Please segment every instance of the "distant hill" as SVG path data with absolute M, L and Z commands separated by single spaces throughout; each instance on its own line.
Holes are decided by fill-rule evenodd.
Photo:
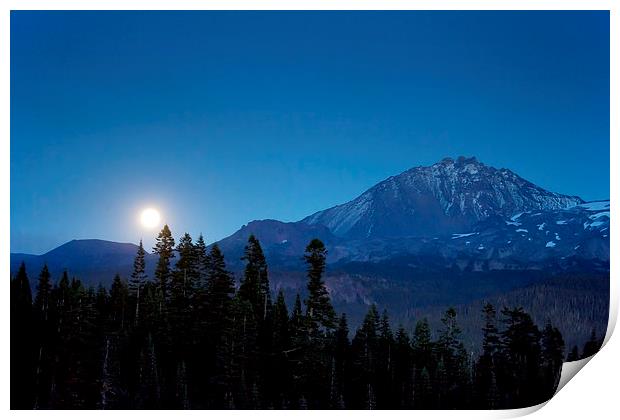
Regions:
M 11 273 L 15 273 L 23 261 L 26 265 L 31 283 L 35 284 L 37 276 L 44 264 L 47 264 L 54 281 L 58 280 L 64 270 L 68 271 L 70 276 L 78 278 L 90 285 L 109 284 L 117 273 L 125 277 L 130 275 L 134 258 L 138 249 L 137 245 L 130 243 L 121 243 L 96 239 L 89 239 L 85 240 L 72 240 L 42 255 L 35 255 L 19 253 L 11 253 Z M 149 260 L 154 258 L 150 255 L 146 255 Z

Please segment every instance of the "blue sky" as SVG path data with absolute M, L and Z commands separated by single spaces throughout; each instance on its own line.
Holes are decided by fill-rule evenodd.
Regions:
M 41 253 L 76 237 L 136 242 L 143 236 L 150 247 L 156 232 L 147 232 L 137 224 L 138 210 L 150 204 L 160 209 L 177 238 L 186 230 L 196 237 L 201 231 L 209 242 L 229 235 L 250 220 L 268 218 L 290 221 L 353 198 L 378 181 L 414 166 L 431 164 L 446 156 L 473 155 L 491 166 L 506 167 L 544 188 L 593 200 L 609 198 L 609 16 L 607 12 L 11 12 L 11 252 Z

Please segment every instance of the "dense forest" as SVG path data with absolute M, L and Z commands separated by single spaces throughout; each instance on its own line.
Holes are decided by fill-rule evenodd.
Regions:
M 462 342 L 456 310 L 448 307 L 441 320 L 442 327 L 433 333 L 426 319 L 418 320 L 413 331 L 391 325 L 387 311 L 371 306 L 360 328 L 353 334 L 349 331 L 346 314 L 336 315 L 324 282 L 327 250 L 319 238 L 309 242 L 303 255 L 307 266 L 307 294 L 297 295 L 292 310 L 288 310 L 282 290 L 272 297 L 266 260 L 258 240 L 250 235 L 243 259 L 246 266 L 238 287 L 217 244 L 207 247 L 202 235 L 196 242 L 186 233 L 176 244 L 168 226 L 164 226 L 153 250 L 159 257 L 153 278 L 145 275 L 145 252 L 141 242 L 135 259 L 132 276 L 126 280 L 116 276 L 110 288 L 85 288 L 81 282 L 66 273 L 54 284 L 47 266 L 40 272 L 34 297 L 24 263 L 11 282 L 11 409 L 306 409 L 366 409 L 515 408 L 538 404 L 550 398 L 556 389 L 565 355 L 564 342 L 559 330 L 552 325 L 536 326 L 529 314 L 519 307 L 496 308 L 487 302 L 480 310 L 483 327 L 480 355 L 468 352 Z M 601 346 L 595 333 L 582 351 L 572 348 L 569 358 L 589 357 Z

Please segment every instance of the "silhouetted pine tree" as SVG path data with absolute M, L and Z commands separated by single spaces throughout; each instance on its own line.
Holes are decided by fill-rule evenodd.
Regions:
M 412 408 L 413 386 L 413 351 L 411 346 L 410 339 L 404 327 L 400 326 L 396 332 L 393 367 L 393 376 L 394 408 L 402 408 L 400 409 Z
M 540 381 L 542 396 L 543 399 L 550 399 L 556 391 L 560 378 L 562 368 L 562 364 L 564 360 L 564 343 L 560 331 L 549 323 L 547 323 L 542 333 L 541 365 L 540 370 L 541 377 Z
M 252 307 L 256 324 L 257 362 L 256 383 L 252 385 L 254 393 L 271 388 L 272 364 L 274 359 L 272 346 L 273 324 L 271 296 L 269 283 L 267 263 L 259 241 L 254 235 L 250 235 L 242 260 L 246 262 L 244 273 L 238 292 L 238 298 L 247 301 Z M 269 405 L 273 404 L 272 400 L 273 396 L 264 397 L 270 400 Z
M 523 308 L 503 308 L 502 313 L 502 322 L 506 328 L 501 332 L 500 357 L 501 363 L 496 368 L 498 387 L 504 395 L 503 405 L 511 407 L 526 407 L 542 402 L 538 387 L 533 385 L 538 383 L 540 364 L 540 331 L 534 323 L 529 314 L 525 313 Z
M 239 297 L 246 300 L 252 305 L 255 315 L 256 320 L 260 322 L 264 321 L 268 315 L 268 310 L 271 303 L 267 264 L 259 241 L 254 235 L 250 235 L 248 242 L 245 248 L 245 252 L 242 258 L 246 263 L 244 274 L 239 290 Z
M 235 291 L 233 276 L 227 271 L 223 255 L 218 245 L 214 243 L 209 254 L 210 266 L 207 275 L 208 287 L 205 306 L 206 311 L 205 316 L 205 341 L 207 369 L 211 377 L 208 388 L 210 404 L 217 408 L 227 408 L 233 399 L 233 384 L 235 373 L 233 363 L 238 354 L 239 349 L 242 345 L 236 339 L 234 331 L 238 307 L 232 299 Z
M 380 322 L 377 353 L 376 396 L 377 394 L 377 408 L 381 409 L 393 407 L 397 404 L 395 389 L 393 388 L 394 380 L 394 349 L 395 345 L 393 333 L 390 324 L 387 310 L 384 310 Z
M 333 332 L 336 326 L 336 316 L 322 277 L 325 270 L 327 250 L 322 242 L 318 239 L 313 239 L 306 248 L 304 256 L 307 266 L 308 283 L 307 284 L 308 296 L 305 302 L 306 309 L 305 320 L 308 342 L 304 349 L 303 356 L 303 378 L 301 382 L 303 389 L 303 396 L 307 402 L 309 408 L 324 408 L 329 406 L 330 392 L 329 380 L 332 360 L 329 351 L 329 346 Z
M 580 359 L 578 346 L 577 348 L 576 344 L 575 346 L 573 346 L 567 357 L 567 360 L 565 361 L 569 362 L 576 361 Z
M 172 275 L 170 264 L 170 260 L 174 257 L 174 252 L 175 242 L 171 232 L 167 224 L 162 229 L 157 238 L 155 247 L 153 249 L 154 253 L 159 256 L 154 275 L 157 283 L 160 297 L 159 311 L 161 315 L 168 298 L 168 290 Z
M 144 251 L 142 240 L 140 240 L 138 249 L 133 265 L 133 272 L 132 272 L 129 284 L 129 289 L 135 302 L 134 322 L 138 324 L 140 317 L 139 310 L 140 312 L 141 293 L 143 290 L 147 277 L 145 270 L 146 267 L 145 262 L 145 249 Z
M 584 345 L 584 346 L 581 358 L 585 358 L 590 357 L 597 353 L 600 348 L 601 348 L 602 344 L 602 339 L 597 338 L 597 332 L 595 328 L 593 328 L 589 339 Z
M 49 408 L 49 401 L 53 383 L 52 372 L 52 368 L 54 361 L 54 353 L 57 334 L 53 311 L 51 275 L 45 263 L 38 278 L 37 294 L 34 303 L 34 316 L 36 325 L 35 368 L 35 385 L 34 408 Z
M 290 375 L 288 354 L 291 349 L 288 312 L 282 290 L 279 290 L 273 310 L 272 349 L 268 366 L 269 373 L 265 379 L 268 379 L 267 388 L 269 403 L 274 408 L 283 408 L 289 406 L 290 396 Z
M 414 369 L 413 375 L 414 379 L 413 403 L 413 407 L 419 409 L 427 409 L 433 407 L 433 394 L 430 390 L 432 386 L 431 379 L 431 372 L 434 368 L 433 351 L 434 344 L 431 340 L 431 334 L 430 327 L 426 318 L 424 318 L 416 323 L 412 340 L 413 361 Z
M 307 286 L 308 292 L 308 297 L 306 300 L 306 316 L 310 335 L 313 337 L 320 333 L 330 333 L 335 327 L 335 313 L 322 277 L 325 270 L 327 250 L 322 242 L 318 239 L 313 239 L 306 248 L 304 258 L 308 266 L 307 270 L 308 282 Z
M 172 277 L 171 292 L 171 300 L 174 301 L 174 305 L 185 307 L 189 305 L 192 300 L 195 286 L 199 279 L 200 270 L 197 251 L 189 234 L 185 233 L 180 239 L 176 249 L 178 253 L 179 258 L 175 265 L 175 270 Z
M 332 361 L 332 367 L 330 387 L 330 408 L 337 409 L 342 409 L 346 408 L 345 400 L 348 396 L 350 383 L 349 384 L 350 364 L 350 344 L 348 336 L 349 332 L 348 324 L 346 314 L 343 313 L 340 318 L 339 323 L 334 336 L 334 349 Z
M 176 248 L 179 257 L 175 265 L 170 290 L 170 300 L 168 313 L 170 326 L 170 336 L 172 344 L 171 350 L 174 368 L 170 371 L 174 375 L 175 391 L 174 397 L 178 407 L 182 408 L 190 403 L 187 396 L 189 383 L 187 376 L 187 364 L 191 356 L 190 349 L 196 338 L 192 334 L 195 330 L 193 326 L 195 319 L 192 314 L 195 303 L 197 284 L 199 280 L 200 270 L 196 250 L 190 235 L 186 232 L 180 239 Z M 179 382 L 183 382 L 183 389 L 179 388 Z
M 352 380 L 355 385 L 354 392 L 357 397 L 352 401 L 353 408 L 364 409 L 371 409 L 376 408 L 377 373 L 379 350 L 379 335 L 380 321 L 378 312 L 376 306 L 373 304 L 366 315 L 361 327 L 357 331 L 352 341 L 352 355 L 353 365 Z
M 484 409 L 488 408 L 490 409 L 497 408 L 498 402 L 498 393 L 496 380 L 494 372 L 497 362 L 498 364 L 497 355 L 500 345 L 500 341 L 497 324 L 496 310 L 492 304 L 487 303 L 483 309 L 484 322 L 483 331 L 482 353 L 477 363 L 476 372 L 476 399 L 479 406 Z
M 210 266 L 210 262 L 207 247 L 202 234 L 200 234 L 194 246 L 194 250 L 198 272 L 198 279 L 196 283 L 196 294 L 199 295 L 201 290 L 206 290 L 207 278 L 207 274 L 209 270 Z M 198 295 L 196 298 L 199 299 Z
M 15 278 L 11 281 L 10 290 L 10 309 L 11 315 L 10 319 L 11 383 L 10 404 L 12 409 L 33 409 L 34 383 L 35 374 L 34 367 L 35 363 L 34 344 L 33 340 L 34 336 L 33 308 L 32 295 L 25 265 L 23 261 Z

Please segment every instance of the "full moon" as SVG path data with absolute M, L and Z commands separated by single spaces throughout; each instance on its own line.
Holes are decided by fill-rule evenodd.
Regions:
M 140 218 L 141 224 L 146 228 L 151 229 L 159 226 L 161 219 L 160 212 L 153 208 L 147 208 L 142 211 Z

